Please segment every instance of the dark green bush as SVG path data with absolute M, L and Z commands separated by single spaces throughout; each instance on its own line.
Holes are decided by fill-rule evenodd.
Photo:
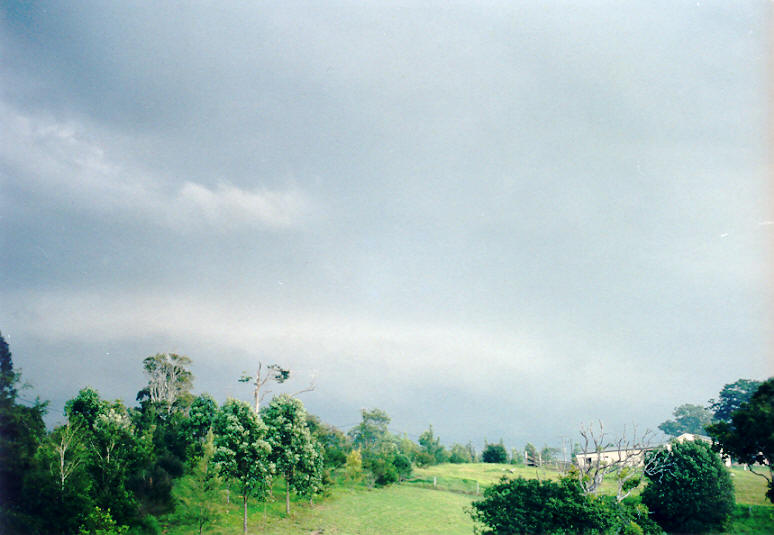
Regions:
M 412 466 L 411 462 L 407 456 L 400 454 L 396 454 L 392 461 L 392 463 L 396 470 L 400 480 L 403 480 L 410 476 L 412 471 Z
M 505 448 L 502 444 L 487 444 L 482 454 L 482 461 L 485 463 L 506 463 L 508 458 L 507 452 Z
M 372 463 L 370 469 L 374 476 L 376 486 L 385 486 L 398 481 L 398 471 L 392 463 L 381 458 L 377 458 Z
M 644 507 L 617 503 L 613 497 L 590 497 L 584 494 L 577 480 L 565 479 L 558 482 L 552 481 L 528 480 L 520 478 L 510 480 L 503 477 L 500 482 L 486 489 L 483 499 L 472 503 L 470 513 L 474 520 L 484 527 L 484 533 L 496 535 L 508 535 L 541 533 L 590 534 L 612 533 L 649 534 L 661 533 L 660 528 L 647 518 L 647 511 Z
M 659 473 L 649 477 L 650 481 L 642 494 L 642 501 L 651 511 L 655 520 L 667 531 L 674 532 L 702 533 L 721 529 L 732 511 L 735 503 L 733 484 L 730 477 L 718 454 L 713 452 L 708 444 L 696 441 L 694 442 L 674 443 L 669 451 L 665 449 L 653 452 L 649 455 L 658 457 L 657 463 L 664 468 Z

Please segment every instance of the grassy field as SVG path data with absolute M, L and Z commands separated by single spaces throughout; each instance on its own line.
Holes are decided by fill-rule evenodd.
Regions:
M 445 464 L 415 470 L 411 480 L 382 489 L 369 489 L 362 485 L 354 485 L 341 482 L 332 488 L 331 493 L 312 508 L 307 502 L 297 501 L 293 503 L 291 517 L 284 515 L 284 485 L 280 479 L 273 490 L 278 500 L 266 504 L 255 502 L 249 506 L 248 533 L 267 533 L 279 535 L 319 533 L 324 535 L 431 534 L 472 535 L 473 523 L 465 510 L 475 498 L 476 482 L 480 492 L 503 476 L 548 479 L 558 479 L 559 475 L 556 471 L 509 465 L 475 463 L 471 464 Z M 774 532 L 774 508 L 764 498 L 766 486 L 765 480 L 741 469 L 733 468 L 732 475 L 736 489 L 738 504 L 728 533 L 762 534 Z M 242 533 L 242 518 L 241 501 L 238 496 L 232 496 L 235 502 L 228 506 L 224 519 L 217 524 L 205 528 L 204 533 L 215 535 L 236 535 Z M 182 526 L 165 522 L 165 534 L 180 535 L 194 533 L 191 526 Z M 614 484 L 608 483 L 602 489 L 606 492 L 614 492 Z
M 264 504 L 256 503 L 248 506 L 248 532 L 281 535 L 314 533 L 344 535 L 382 535 L 391 533 L 413 535 L 434 533 L 456 535 L 472 535 L 473 523 L 464 509 L 471 503 L 472 497 L 450 492 L 442 492 L 402 485 L 397 485 L 379 489 L 369 489 L 363 486 L 345 486 L 335 487 L 330 495 L 314 506 L 304 502 L 293 503 L 290 517 L 285 517 L 282 496 L 284 489 L 280 483 L 274 490 L 278 500 L 267 504 L 264 514 Z M 215 535 L 234 535 L 242 533 L 242 512 L 240 499 L 235 499 L 235 503 L 227 507 L 227 514 L 218 524 L 206 527 L 204 533 Z M 191 526 L 177 526 L 166 523 L 164 531 L 170 535 L 192 534 Z

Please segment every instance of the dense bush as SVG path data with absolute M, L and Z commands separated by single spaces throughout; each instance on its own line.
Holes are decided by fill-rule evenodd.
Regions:
M 370 469 L 374 476 L 374 480 L 377 486 L 385 486 L 398 481 L 398 472 L 395 466 L 388 460 L 381 458 L 377 458 L 372 460 L 370 465 Z
M 647 518 L 647 510 L 643 507 L 616 503 L 613 497 L 592 497 L 585 495 L 576 480 L 564 479 L 558 482 L 548 481 L 503 478 L 485 491 L 483 499 L 473 503 L 470 512 L 473 519 L 484 527 L 484 533 L 502 535 L 545 533 L 582 534 L 605 533 L 635 533 L 652 534 L 661 533 L 660 528 Z
M 482 454 L 482 461 L 485 463 L 506 463 L 508 458 L 507 452 L 503 444 L 487 444 Z
M 698 533 L 721 529 L 734 507 L 734 489 L 729 473 L 716 453 L 712 452 L 709 445 L 697 441 L 693 442 L 674 443 L 669 450 L 658 450 L 648 455 L 659 457 L 658 465 L 666 468 L 659 473 L 649 477 L 650 482 L 642 494 L 642 501 L 652 512 L 654 519 L 667 531 Z

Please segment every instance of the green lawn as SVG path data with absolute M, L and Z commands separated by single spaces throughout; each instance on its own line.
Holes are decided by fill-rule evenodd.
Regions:
M 248 532 L 280 535 L 321 533 L 325 535 L 430 534 L 472 535 L 474 525 L 464 509 L 475 499 L 476 482 L 482 493 L 485 487 L 499 480 L 502 476 L 549 479 L 558 479 L 559 475 L 556 471 L 509 465 L 475 463 L 471 464 L 445 464 L 415 470 L 411 480 L 382 489 L 369 489 L 364 486 L 341 483 L 333 487 L 329 496 L 320 499 L 314 507 L 302 501 L 293 501 L 291 517 L 284 517 L 284 484 L 280 478 L 273 489 L 277 500 L 265 505 L 256 501 L 249 505 Z M 732 473 L 738 502 L 729 533 L 774 533 L 774 508 L 765 499 L 766 483 L 764 479 L 741 469 L 733 468 Z M 242 532 L 241 498 L 231 495 L 234 502 L 227 507 L 228 514 L 216 525 L 206 527 L 204 533 L 215 535 L 236 535 Z M 191 526 L 176 526 L 166 522 L 165 528 L 168 535 L 179 535 L 195 533 Z M 602 492 L 614 492 L 614 485 L 607 481 Z
M 771 504 L 765 497 L 767 483 L 765 479 L 741 468 L 735 467 L 731 469 L 731 474 L 734 484 L 737 503 L 742 504 L 771 506 Z
M 402 485 L 396 485 L 381 489 L 368 489 L 362 486 L 350 487 L 336 487 L 331 495 L 312 507 L 307 503 L 293 503 L 291 517 L 285 517 L 282 495 L 278 493 L 278 501 L 267 504 L 265 518 L 263 504 L 256 503 L 248 507 L 248 533 L 269 533 L 275 535 L 321 533 L 343 535 L 380 535 L 393 533 L 410 535 L 431 534 L 472 535 L 474 525 L 465 510 L 473 498 L 457 493 L 436 491 Z M 206 527 L 204 533 L 215 535 L 234 535 L 242 533 L 242 516 L 241 501 L 235 496 L 235 502 L 229 506 L 227 516 L 217 525 Z M 193 533 L 190 526 L 167 526 L 166 534 L 180 535 Z

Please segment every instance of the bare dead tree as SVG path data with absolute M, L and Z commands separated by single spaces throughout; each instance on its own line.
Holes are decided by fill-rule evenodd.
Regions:
M 238 382 L 248 382 L 253 381 L 254 389 L 253 394 L 255 410 L 258 414 L 261 402 L 273 391 L 262 388 L 270 381 L 280 385 L 285 382 L 291 377 L 291 371 L 276 364 L 267 365 L 264 370 L 262 362 L 259 362 L 255 376 L 250 376 L 243 372 Z M 313 378 L 310 385 L 290 395 L 295 397 L 303 393 L 315 390 L 316 386 Z
M 646 453 L 656 448 L 653 444 L 653 434 L 649 429 L 639 435 L 636 426 L 632 426 L 631 433 L 626 429 L 618 436 L 612 437 L 606 433 L 603 425 L 600 420 L 596 429 L 593 423 L 581 427 L 580 434 L 582 439 L 583 459 L 578 465 L 578 479 L 585 493 L 589 494 L 597 492 L 606 475 L 614 475 L 617 486 L 617 502 L 623 501 L 640 484 L 643 474 L 650 476 L 667 469 L 656 456 L 650 456 Z

